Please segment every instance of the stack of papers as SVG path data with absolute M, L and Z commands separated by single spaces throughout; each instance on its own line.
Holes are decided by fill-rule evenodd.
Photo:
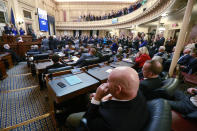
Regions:
M 79 58 L 75 56 L 73 56 L 72 59 L 73 61 L 77 61 Z
M 61 57 L 65 56 L 65 54 L 61 52 L 56 53 Z
M 121 60 L 128 63 L 133 63 L 133 61 L 132 60 L 128 58 L 125 58 Z

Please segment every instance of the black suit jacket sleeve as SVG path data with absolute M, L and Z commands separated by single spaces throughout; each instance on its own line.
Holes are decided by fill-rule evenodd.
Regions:
M 99 109 L 99 105 L 91 104 L 90 105 L 90 106 L 88 110 L 85 114 L 84 116 L 87 120 L 87 125 L 89 130 L 92 131 L 106 131 L 106 129 L 109 129 L 106 122 L 104 120 L 100 114 L 98 110 Z
M 84 61 L 87 57 L 86 55 L 83 55 L 77 60 L 76 65 L 77 65 Z

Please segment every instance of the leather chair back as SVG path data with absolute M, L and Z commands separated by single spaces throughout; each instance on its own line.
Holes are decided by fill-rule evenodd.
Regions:
M 147 102 L 147 106 L 149 113 L 149 119 L 146 124 L 142 131 L 171 131 L 172 116 L 171 111 L 170 105 L 168 104 L 166 100 L 162 99 L 155 99 L 151 101 L 149 101 Z M 80 124 L 84 131 L 89 131 L 87 125 L 87 120 L 86 118 L 82 118 Z M 142 118 L 143 120 L 143 117 Z
M 107 53 L 109 54 L 103 54 L 103 55 L 100 60 L 100 62 L 102 62 L 109 61 L 111 56 L 112 56 L 112 53 Z
M 171 131 L 172 116 L 171 111 L 170 105 L 168 104 L 166 100 L 162 99 L 153 99 L 155 100 L 149 101 L 147 102 L 147 106 L 150 114 L 149 114 L 150 116 L 148 117 L 150 117 L 148 122 L 143 131 Z
M 167 79 L 162 82 L 163 84 L 163 86 L 161 88 L 165 89 L 169 95 L 173 95 L 175 90 L 176 90 L 179 84 L 180 84 L 180 80 L 176 78 L 169 78 Z
M 169 78 L 167 79 L 162 82 L 163 84 L 163 86 L 162 87 L 157 89 L 153 91 L 154 96 L 157 98 L 173 99 L 173 95 L 175 91 L 178 87 L 180 83 L 180 80 L 176 78 Z
M 41 54 L 37 54 L 32 57 L 34 57 L 34 61 L 40 60 L 47 59 L 49 58 L 49 54 L 48 53 L 45 53 Z
M 99 57 L 95 57 L 93 58 L 89 58 L 85 59 L 85 62 L 84 60 L 85 63 L 84 62 L 85 65 L 85 66 L 99 63 L 100 58 Z
M 73 69 L 72 68 L 72 66 L 67 66 L 63 67 L 57 68 L 52 69 L 54 68 L 48 70 L 48 72 L 49 74 L 62 71 L 67 70 Z
M 36 55 L 41 53 L 39 52 L 28 52 L 25 54 L 30 55 Z

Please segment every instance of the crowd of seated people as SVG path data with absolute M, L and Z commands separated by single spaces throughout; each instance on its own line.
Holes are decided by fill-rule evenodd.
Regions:
M 49 38 L 44 37 L 42 44 L 43 52 L 49 49 L 55 52 L 57 51 L 65 54 L 70 54 L 79 56 L 79 60 L 76 62 L 75 66 L 82 64 L 86 58 L 93 58 L 97 57 L 97 52 L 101 52 L 101 56 L 105 52 L 111 52 L 112 57 L 116 57 L 120 60 L 126 56 L 123 55 L 134 57 L 135 66 L 135 70 L 128 67 L 120 67 L 114 69 L 108 78 L 108 82 L 103 84 L 97 88 L 96 93 L 91 95 L 89 107 L 83 107 L 87 110 L 79 110 L 76 112 L 85 111 L 87 112 L 80 113 L 78 119 L 83 117 L 87 119 L 88 127 L 91 130 L 112 130 L 116 129 L 121 130 L 131 130 L 129 129 L 140 130 L 144 126 L 148 118 L 148 113 L 145 104 L 143 104 L 145 99 L 148 101 L 159 97 L 159 95 L 154 93 L 154 91 L 162 86 L 161 72 L 166 68 L 169 70 L 169 64 L 165 64 L 167 61 L 171 63 L 174 47 L 168 48 L 168 51 L 166 51 L 165 39 L 162 35 L 158 35 L 157 39 L 147 40 L 145 33 L 139 33 L 136 37 L 131 36 L 111 37 L 90 37 L 86 36 L 72 37 L 69 36 L 59 37 L 50 36 Z M 196 58 L 197 54 L 196 49 L 196 43 L 185 47 L 183 53 L 184 55 L 180 57 L 178 63 L 186 67 L 188 74 L 190 69 L 192 69 L 193 73 L 196 72 Z M 190 113 L 196 110 L 196 96 L 188 97 L 187 95 L 187 101 L 181 101 L 175 91 L 174 100 L 168 100 L 172 108 L 182 113 L 180 110 L 188 110 L 186 114 Z M 78 129 L 83 128 L 78 120 L 77 125 L 74 124 L 73 115 L 69 115 L 75 112 L 72 107 L 69 107 L 70 111 L 65 110 L 69 112 L 67 122 L 69 128 L 74 128 L 79 125 Z M 65 66 L 65 64 L 59 64 L 59 58 L 57 54 L 53 56 L 54 65 L 46 68 L 60 67 Z M 188 109 L 184 109 L 181 107 L 175 106 L 179 103 L 183 103 L 188 102 Z M 195 89 L 191 88 L 188 92 L 192 94 Z M 143 114 L 144 119 L 136 119 Z M 134 107 L 138 111 L 133 114 Z M 115 124 L 121 120 L 123 124 Z M 71 106 L 78 107 L 71 104 L 66 104 Z M 130 109 L 130 111 L 126 111 L 126 107 Z M 118 119 L 118 121 L 116 118 L 119 113 Z M 73 103 L 72 99 L 69 103 Z M 151 56 L 149 52 L 153 53 Z M 142 44 L 145 42 L 146 40 L 146 44 Z M 135 117 L 130 117 L 134 115 Z M 136 122 L 139 124 L 134 124 Z M 135 120 L 131 119 L 135 118 Z
M 127 9 L 127 7 L 117 11 L 112 10 L 112 12 L 108 14 L 106 14 L 103 16 L 96 16 L 91 14 L 85 15 L 80 16 L 78 21 L 80 22 L 83 21 L 96 21 L 101 20 L 110 19 L 118 17 L 129 14 L 130 13 L 131 13 L 141 7 L 142 3 L 146 2 L 148 0 L 143 0 L 136 2 L 137 3 L 130 5 Z

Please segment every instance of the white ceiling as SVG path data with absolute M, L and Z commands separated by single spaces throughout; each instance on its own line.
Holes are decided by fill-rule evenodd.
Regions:
M 137 1 L 139 0 L 55 0 L 53 1 L 60 2 L 114 2 L 123 3 L 127 3 L 131 2 L 132 3 Z

